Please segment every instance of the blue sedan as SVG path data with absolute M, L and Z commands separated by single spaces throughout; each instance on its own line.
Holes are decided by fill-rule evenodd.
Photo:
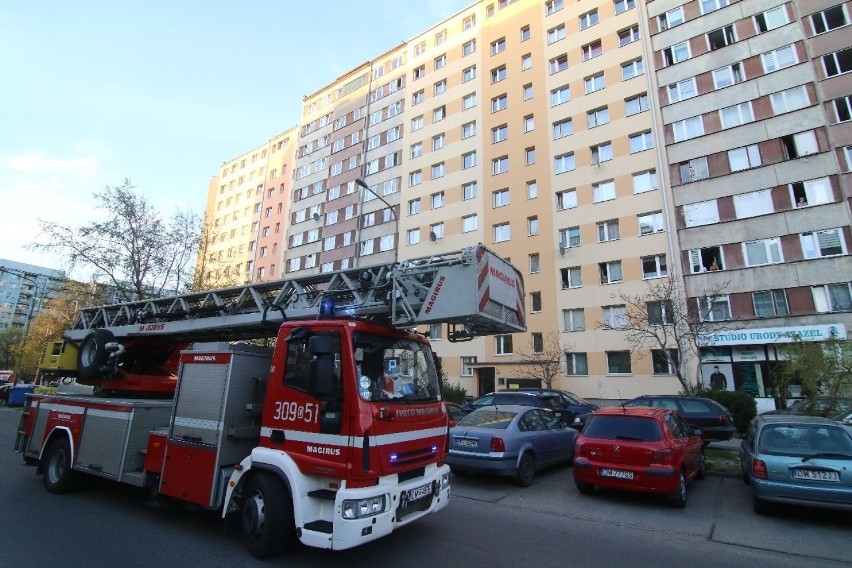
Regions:
M 754 512 L 766 515 L 772 503 L 803 505 L 852 511 L 852 436 L 846 428 L 834 421 L 820 417 L 787 415 L 761 415 L 752 420 L 741 445 L 740 455 L 743 480 L 752 487 Z
M 457 475 L 462 475 L 471 472 L 479 472 L 511 476 L 517 485 L 524 487 L 531 485 L 537 470 L 555 464 L 572 462 L 574 445 L 578 432 L 569 426 L 555 413 L 545 409 L 514 405 L 481 407 L 468 414 L 454 427 L 450 429 L 449 453 L 445 461 Z

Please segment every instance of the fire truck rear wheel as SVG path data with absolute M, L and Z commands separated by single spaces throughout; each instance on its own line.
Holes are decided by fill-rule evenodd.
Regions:
M 72 469 L 72 456 L 69 442 L 66 437 L 52 441 L 44 453 L 43 462 L 43 484 L 48 492 L 56 494 L 66 493 L 75 489 L 79 482 L 80 474 Z
M 104 365 L 107 359 L 106 344 L 110 342 L 114 341 L 114 336 L 109 330 L 97 328 L 89 332 L 80 345 L 78 352 L 78 359 L 77 363 L 79 377 L 85 380 L 92 380 L 100 378 L 100 367 Z
M 269 474 L 259 473 L 248 480 L 243 494 L 244 498 L 242 505 L 242 520 L 243 540 L 246 547 L 253 556 L 260 559 L 269 558 L 280 554 L 288 548 L 294 539 L 294 521 L 292 499 L 280 479 Z

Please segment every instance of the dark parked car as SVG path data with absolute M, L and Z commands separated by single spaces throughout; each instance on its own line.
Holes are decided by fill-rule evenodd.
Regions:
M 700 431 L 689 424 L 672 409 L 622 406 L 602 409 L 592 413 L 585 428 L 577 439 L 574 456 L 574 481 L 579 492 L 589 494 L 598 486 L 627 491 L 665 494 L 671 506 L 684 507 L 687 499 L 687 483 L 696 478 L 703 478 L 706 474 L 706 461 L 703 448 L 704 443 Z
M 706 442 L 717 441 L 725 441 L 731 439 L 737 431 L 732 414 L 723 406 L 717 402 L 710 399 L 700 397 L 673 395 L 644 395 L 625 402 L 618 406 L 631 407 L 637 407 L 666 408 L 675 411 L 692 425 L 701 429 Z M 586 417 L 580 416 L 574 425 L 581 429 Z
M 446 408 L 450 427 L 455 426 L 467 413 L 462 407 L 457 404 L 451 402 L 445 401 L 444 404 Z
M 559 414 L 570 426 L 574 426 L 574 419 L 578 414 L 587 413 L 595 410 L 599 407 L 569 392 L 553 389 L 530 388 L 528 389 L 509 389 L 487 394 L 467 403 L 463 408 L 470 410 L 491 405 L 497 405 L 514 404 L 526 406 L 533 406 L 549 409 Z
M 528 486 L 532 484 L 536 470 L 559 463 L 569 463 L 573 460 L 574 443 L 578 435 L 577 431 L 571 428 L 556 414 L 543 408 L 514 405 L 482 407 L 471 412 L 450 430 L 449 452 L 445 460 L 455 474 L 461 475 L 471 472 L 480 472 L 511 476 L 519 486 Z
M 754 511 L 759 514 L 768 513 L 771 503 L 813 506 L 852 511 L 852 437 L 846 428 L 834 421 L 821 417 L 786 415 L 764 415 L 755 418 L 749 425 L 740 448 L 741 465 L 744 482 L 752 487 Z

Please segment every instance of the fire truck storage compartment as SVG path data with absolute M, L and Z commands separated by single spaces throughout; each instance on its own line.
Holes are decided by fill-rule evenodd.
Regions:
M 180 369 L 161 482 L 160 492 L 205 506 L 215 507 L 224 490 L 223 469 L 234 465 L 247 456 L 258 443 L 264 392 L 271 362 L 272 350 L 249 344 L 198 343 L 190 350 L 182 351 Z

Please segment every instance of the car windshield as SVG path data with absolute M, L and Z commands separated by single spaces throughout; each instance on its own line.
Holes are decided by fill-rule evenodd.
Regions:
M 761 431 L 758 447 L 758 452 L 762 454 L 796 456 L 835 455 L 852 457 L 852 437 L 843 427 L 819 424 L 775 424 L 767 426 Z
M 517 414 L 515 412 L 487 409 L 478 409 L 467 415 L 458 423 L 458 427 L 475 427 L 493 429 L 506 429 Z
M 403 403 L 435 401 L 439 399 L 440 388 L 429 345 L 406 339 L 397 339 L 365 333 L 357 333 L 355 337 L 355 356 L 359 394 L 366 400 L 379 400 Z
M 653 418 L 639 416 L 619 415 L 592 415 L 582 434 L 587 437 L 616 440 L 655 441 L 662 441 L 662 433 L 659 423 Z

